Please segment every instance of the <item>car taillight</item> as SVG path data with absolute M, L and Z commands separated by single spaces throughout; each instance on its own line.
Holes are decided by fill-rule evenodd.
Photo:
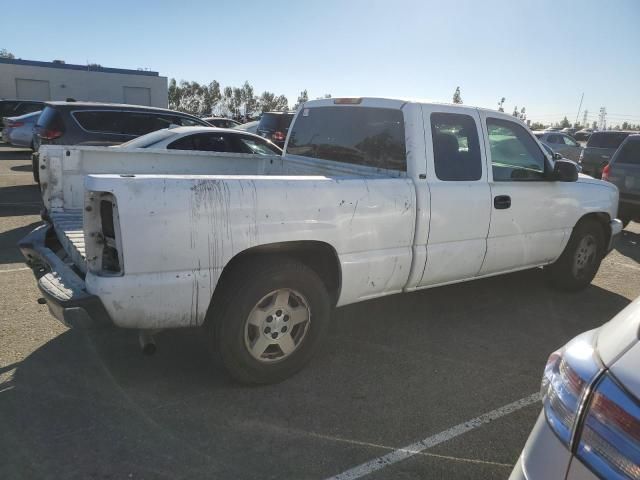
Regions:
M 284 141 L 286 137 L 285 133 L 284 133 L 280 131 L 277 131 L 272 134 L 273 141 Z
M 611 168 L 610 164 L 607 164 L 603 169 L 601 179 L 607 181 L 609 181 L 610 174 L 611 172 Z
M 43 129 L 41 128 L 37 130 L 37 135 L 41 138 L 48 140 L 52 140 L 61 137 L 63 133 L 62 131 L 54 129 Z
M 541 394 L 543 407 L 547 421 L 551 428 L 565 445 L 569 446 L 571 443 L 582 400 L 587 391 L 588 387 L 600 370 L 599 366 L 596 360 L 593 345 L 593 332 L 588 332 L 577 337 L 568 344 L 563 350 L 555 352 L 550 356 L 544 371 L 541 388 Z
M 623 389 L 609 374 L 605 374 L 594 390 L 583 425 L 576 455 L 601 477 L 609 479 L 640 479 L 640 403 Z
M 20 127 L 24 125 L 24 122 L 16 121 L 11 121 L 13 122 L 9 122 L 8 127 L 11 128 L 15 128 Z

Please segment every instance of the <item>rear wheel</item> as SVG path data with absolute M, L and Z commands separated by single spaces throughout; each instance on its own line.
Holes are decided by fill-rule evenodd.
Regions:
M 604 232 L 600 224 L 593 220 L 586 220 L 579 223 L 574 229 L 564 252 L 554 264 L 545 267 L 545 272 L 551 284 L 558 288 L 569 291 L 577 291 L 585 288 L 591 283 L 597 272 L 604 254 L 605 246 Z
M 309 361 L 319 345 L 326 331 L 330 318 L 331 302 L 325 286 L 316 273 L 305 265 L 287 257 L 279 257 L 263 261 L 255 261 L 241 265 L 226 278 L 220 294 L 216 294 L 212 320 L 206 324 L 211 334 L 211 343 L 221 358 L 226 369 L 232 377 L 242 383 L 255 384 L 266 384 L 279 382 L 296 373 Z

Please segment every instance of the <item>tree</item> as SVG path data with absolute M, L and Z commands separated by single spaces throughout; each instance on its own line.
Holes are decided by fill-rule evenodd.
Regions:
M 504 110 L 503 106 L 506 99 L 504 98 L 506 97 L 502 97 L 500 101 L 498 103 L 498 111 L 503 112 L 504 112 Z
M 453 95 L 453 100 L 452 100 L 454 104 L 462 104 L 463 102 L 460 91 L 460 87 L 458 86 L 455 91 Z
M 515 106 L 513 111 L 512 116 L 517 117 L 515 118 L 519 117 L 518 107 L 516 106 Z
M 308 101 L 308 94 L 306 89 L 302 91 L 301 91 L 299 97 L 298 95 L 297 101 L 292 110 L 296 110 L 300 108 L 304 103 Z
M 567 128 L 571 126 L 571 124 L 566 116 L 565 116 L 562 121 L 561 121 L 559 126 L 563 128 Z
M 169 82 L 168 91 L 168 107 L 173 110 L 177 110 L 179 105 L 180 90 L 175 79 L 176 78 L 171 78 Z
M 520 111 L 520 113 L 519 118 L 524 121 L 526 120 L 526 108 L 524 107 L 522 107 Z
M 592 129 L 596 130 L 597 128 L 597 121 L 593 121 L 592 124 Z
M 257 109 L 257 100 L 254 94 L 254 90 L 252 86 L 246 80 L 242 87 L 242 99 L 244 107 L 244 112 L 245 116 L 251 117 L 256 113 Z
M 541 130 L 545 128 L 545 125 L 539 122 L 533 122 L 530 126 L 531 130 Z
M 624 123 L 623 121 L 622 128 L 623 130 L 627 130 L 630 129 L 630 126 L 628 122 L 626 120 Z
M 0 58 L 13 59 L 15 58 L 14 54 L 3 48 L 1 49 L 0 50 Z

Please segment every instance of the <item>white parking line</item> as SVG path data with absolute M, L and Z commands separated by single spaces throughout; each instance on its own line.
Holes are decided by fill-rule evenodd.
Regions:
M 540 400 L 540 393 L 535 393 L 528 396 L 457 425 L 449 429 L 426 438 L 408 446 L 394 451 L 386 455 L 374 459 L 332 477 L 326 480 L 355 480 L 421 453 L 435 446 L 459 436 L 497 419 L 515 412 Z
M 0 273 L 4 273 L 15 272 L 29 270 L 31 269 L 28 267 L 20 267 L 22 268 L 6 269 L 0 269 Z

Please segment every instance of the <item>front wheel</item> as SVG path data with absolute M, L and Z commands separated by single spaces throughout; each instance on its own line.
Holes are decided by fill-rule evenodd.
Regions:
M 219 354 L 226 369 L 234 379 L 246 384 L 267 384 L 279 382 L 295 374 L 309 361 L 323 338 L 330 320 L 331 302 L 325 286 L 315 271 L 303 264 L 287 257 L 280 257 L 263 261 L 258 259 L 240 266 L 226 278 L 220 295 L 216 295 L 212 321 L 207 324 L 212 331 L 211 342 Z
M 596 275 L 603 257 L 605 248 L 605 241 L 602 227 L 598 222 L 591 220 L 585 220 L 577 225 L 574 229 L 565 250 L 555 263 L 544 268 L 551 285 L 563 290 L 572 291 L 578 291 L 587 287 Z

